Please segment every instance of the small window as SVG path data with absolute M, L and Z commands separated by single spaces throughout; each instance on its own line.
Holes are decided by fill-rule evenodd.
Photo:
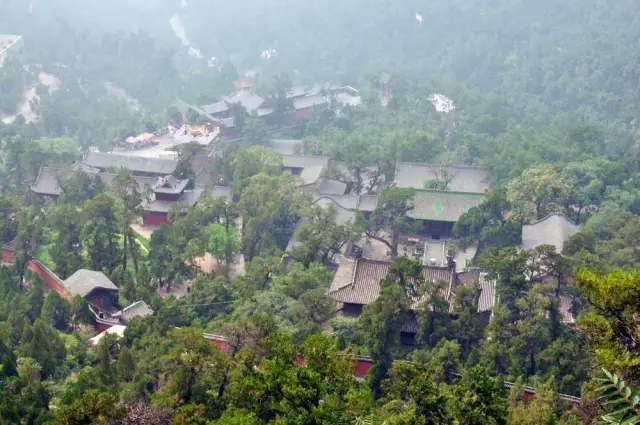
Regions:
M 441 236 L 439 235 L 432 235 L 432 240 L 440 240 Z

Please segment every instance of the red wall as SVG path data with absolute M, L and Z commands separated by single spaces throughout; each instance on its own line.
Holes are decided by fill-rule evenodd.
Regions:
M 227 338 L 221 336 L 210 334 L 203 334 L 203 337 L 214 344 L 223 352 L 228 354 L 229 346 Z
M 70 301 L 74 298 L 68 293 L 62 282 L 53 272 L 49 270 L 37 260 L 31 260 L 27 267 L 30 271 L 31 270 L 40 276 L 46 285 L 57 292 L 63 297 Z
M 4 248 L 3 251 L 3 262 L 6 263 L 13 263 L 15 262 L 15 258 L 13 255 L 13 251 L 9 249 Z
M 143 215 L 143 221 L 144 225 L 149 226 L 159 226 L 167 222 L 168 222 L 168 214 L 166 213 L 148 212 Z
M 109 329 L 113 326 L 115 326 L 113 324 L 101 323 L 96 321 L 94 324 L 94 328 L 97 333 L 101 333 Z
M 290 115 L 287 117 L 287 121 L 291 124 L 296 122 L 301 119 L 309 116 L 310 114 L 311 108 L 306 108 L 304 109 L 296 110 L 295 114 Z
M 367 357 L 359 357 L 352 360 L 355 366 L 355 370 L 354 375 L 359 378 L 366 376 L 370 368 L 373 367 L 374 363 L 372 359 Z

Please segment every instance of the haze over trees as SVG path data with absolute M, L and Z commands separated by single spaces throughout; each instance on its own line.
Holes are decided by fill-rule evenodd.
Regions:
M 0 242 L 15 252 L 0 267 L 0 424 L 195 424 L 199 425 L 284 424 L 452 424 L 483 425 L 640 423 L 637 396 L 640 379 L 638 329 L 640 273 L 640 16 L 633 0 L 538 1 L 439 0 L 435 1 L 330 0 L 311 2 L 252 0 L 219 3 L 207 0 L 101 1 L 3 0 L 0 33 L 22 35 L 21 47 L 8 51 L 0 70 Z M 235 91 L 234 81 L 247 79 L 273 109 L 275 127 L 237 103 L 228 106 L 244 138 L 219 141 L 204 170 L 207 192 L 194 206 L 173 205 L 165 222 L 148 238 L 134 230 L 146 198 L 131 171 L 116 168 L 109 183 L 79 166 L 56 181 L 61 191 L 57 199 L 42 199 L 32 189 L 43 167 L 72 169 L 89 147 L 106 151 L 130 136 L 203 120 L 199 111 L 180 112 L 174 103 L 178 98 L 194 105 L 210 104 Z M 412 190 L 395 181 L 398 162 L 481 167 L 487 170 L 487 186 L 477 205 L 465 207 L 444 247 L 454 255 L 473 249 L 463 267 L 480 268 L 492 286 L 492 307 L 482 313 L 480 277 L 447 291 L 447 282 L 424 278 L 422 263 L 406 256 L 405 240 L 422 229 L 413 218 L 416 190 L 449 193 L 455 176 L 442 171 Z M 131 319 L 122 338 L 108 334 L 93 348 L 87 345 L 94 316 L 87 299 L 59 296 L 28 267 L 35 259 L 64 279 L 83 268 L 104 272 L 118 287 L 118 307 L 144 300 L 155 312 L 151 317 Z M 388 254 L 388 271 L 380 277 L 379 290 L 358 316 L 337 313 L 331 286 L 343 253 L 368 241 L 378 242 Z M 349 196 L 379 195 L 375 209 L 355 211 L 322 206 L 285 167 L 270 138 L 299 139 L 294 153 L 332 158 L 322 177 L 342 183 Z M 328 82 L 356 87 L 363 102 L 359 106 L 340 105 L 332 98 L 295 122 L 289 122 L 293 101 L 286 95 L 293 85 Z M 557 214 L 578 225 L 562 246 L 524 247 L 523 228 Z M 191 145 L 179 152 L 174 177 L 197 184 L 192 160 L 204 151 Z M 354 360 L 364 355 L 375 363 L 362 382 L 354 377 Z M 437 92 L 452 102 L 445 112 L 430 100 Z M 212 195 L 214 184 L 230 189 L 230 199 Z M 170 22 L 181 24 L 190 44 L 179 39 Z M 224 336 L 224 351 L 202 334 Z M 537 388 L 533 403 L 525 397 L 525 385 Z M 381 85 L 388 85 L 389 98 L 382 102 Z M 211 256 L 211 271 L 200 267 Z

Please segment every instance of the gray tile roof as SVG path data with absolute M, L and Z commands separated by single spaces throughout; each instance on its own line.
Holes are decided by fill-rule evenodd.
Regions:
M 363 190 L 365 190 L 369 187 L 371 187 L 374 182 L 374 177 L 378 172 L 379 168 L 376 166 L 369 166 L 364 168 L 361 172 L 361 177 L 363 181 Z M 347 164 L 348 163 L 336 161 L 331 163 L 331 172 L 338 173 L 348 180 L 354 181 L 355 179 L 350 170 Z M 384 174 L 378 180 L 384 182 Z
M 223 112 L 227 111 L 228 107 L 227 103 L 223 101 L 220 101 L 215 103 L 201 106 L 201 108 L 205 113 L 213 115 Z
M 299 155 L 294 154 L 290 155 L 282 155 L 283 163 L 283 167 L 288 168 L 295 168 L 318 167 L 324 167 L 328 166 L 329 162 L 329 157 L 323 156 L 319 156 Z
M 333 195 L 321 193 L 314 193 L 314 203 L 318 203 L 327 200 L 344 209 L 351 211 L 355 211 L 372 212 L 376 209 L 378 201 L 378 195 Z
M 337 225 L 343 225 L 350 221 L 355 222 L 357 215 L 355 211 L 347 208 L 345 208 L 331 198 L 323 197 L 316 200 L 314 200 L 314 204 L 319 205 L 325 208 L 330 208 L 328 207 L 333 206 L 337 213 L 336 220 Z
M 358 211 L 368 212 L 372 212 L 376 210 L 379 199 L 379 195 L 360 195 L 358 206 Z
M 98 289 L 102 289 L 114 291 L 118 291 L 118 289 L 115 285 L 104 273 L 97 271 L 93 271 L 84 269 L 80 269 L 64 281 L 64 286 L 72 296 L 79 295 L 85 297 L 94 290 Z
M 315 194 L 313 202 L 316 203 L 322 203 L 325 199 L 339 206 L 344 209 L 354 211 L 357 209 L 358 203 L 358 195 L 333 195 L 319 194 Z
M 485 169 L 465 166 L 449 166 L 429 164 L 402 162 L 397 163 L 395 180 L 397 187 L 404 188 L 424 189 L 426 181 L 441 179 L 444 173 L 453 177 L 448 186 L 448 191 L 455 192 L 486 193 L 489 187 L 487 171 Z
M 264 99 L 246 89 L 242 89 L 237 91 L 237 92 L 230 96 L 223 97 L 224 101 L 230 104 L 240 103 L 246 109 L 248 113 L 252 114 L 251 113 L 258 110 L 264 103 Z
M 352 272 L 349 276 L 345 270 L 335 275 L 328 296 L 338 302 L 345 303 L 367 305 L 374 301 L 380 295 L 380 282 L 385 279 L 388 273 L 390 262 L 380 261 L 365 259 L 356 259 L 352 264 Z M 423 266 L 422 271 L 423 278 L 427 281 L 440 281 L 445 282 L 445 286 L 443 290 L 443 296 L 446 300 L 450 300 L 455 277 L 455 271 L 445 267 L 437 267 Z M 424 300 L 417 298 L 414 302 L 415 307 Z
M 484 200 L 485 196 L 477 193 L 460 193 L 447 191 L 427 190 L 421 190 L 416 193 L 413 198 L 414 208 L 408 214 L 408 216 L 415 219 L 439 221 L 454 222 L 458 221 L 461 216 L 470 209 L 478 205 Z
M 569 238 L 579 230 L 579 226 L 575 225 L 565 214 L 551 214 L 532 224 L 523 226 L 522 233 L 522 249 L 533 249 L 538 246 L 546 244 L 555 246 L 558 253 L 562 252 L 564 244 Z
M 229 117 L 221 120 L 222 125 L 227 128 L 231 128 L 235 127 L 235 117 Z
M 494 290 L 494 282 L 488 279 L 486 273 L 482 273 L 480 269 L 469 269 L 458 272 L 457 277 L 457 284 L 469 286 L 477 285 L 479 290 L 477 302 L 477 312 L 482 313 L 491 311 L 495 303 Z M 453 312 L 453 302 L 450 310 Z
M 296 146 L 301 144 L 303 142 L 300 140 L 291 140 L 277 139 L 273 139 L 268 142 L 266 146 L 276 151 L 282 155 L 294 155 Z
M 283 168 L 296 169 L 303 169 L 299 176 L 305 185 L 316 183 L 321 176 L 323 171 L 329 166 L 329 158 L 321 156 L 289 155 L 282 155 L 283 161 Z
M 305 86 L 301 85 L 294 85 L 287 93 L 287 98 L 293 98 L 307 95 L 307 89 Z
M 88 151 L 85 156 L 82 162 L 87 165 L 102 169 L 123 167 L 134 172 L 170 175 L 175 169 L 177 164 L 177 160 L 171 159 L 166 159 L 139 157 L 120 154 L 108 153 L 104 153 Z
M 344 183 L 336 180 L 326 179 L 322 179 L 317 189 L 317 193 L 331 195 L 344 195 L 348 186 Z
M 320 105 L 327 104 L 329 103 L 329 99 L 323 95 L 318 94 L 316 95 L 307 96 L 295 98 L 294 97 L 293 102 L 294 109 L 299 110 L 305 109 Z
M 154 200 L 150 202 L 144 202 L 142 206 L 142 210 L 149 212 L 155 212 L 168 213 L 174 204 L 183 204 L 188 206 L 192 206 L 196 204 L 204 192 L 204 189 L 194 189 L 196 190 L 184 191 L 177 201 L 172 201 Z
M 207 196 L 214 198 L 224 198 L 228 201 L 226 202 L 231 202 L 232 198 L 232 190 L 230 187 L 220 186 L 214 186 L 213 188 L 209 189 L 208 193 L 207 191 Z
M 479 277 L 478 283 L 480 287 L 480 296 L 478 300 L 478 312 L 486 312 L 491 310 L 495 304 L 496 300 L 494 281 L 490 280 L 485 273 L 481 273 Z
M 189 182 L 189 179 L 179 180 L 170 174 L 169 176 L 159 177 L 153 187 L 154 193 L 173 194 L 177 194 L 182 193 Z
M 127 323 L 135 317 L 146 317 L 154 314 L 154 311 L 143 301 L 137 301 L 122 310 L 121 315 L 124 322 Z
M 61 189 L 58 182 L 71 178 L 79 170 L 73 169 L 58 169 L 46 167 L 41 167 L 40 171 L 36 180 L 31 187 L 32 192 L 42 195 L 57 196 L 61 194 Z M 138 185 L 140 193 L 145 193 L 148 188 L 153 188 L 156 178 L 148 177 L 132 176 Z M 111 184 L 116 175 L 108 173 L 100 173 L 92 171 L 93 172 L 85 172 L 90 176 L 98 176 L 103 183 L 107 186 Z
M 255 115 L 258 117 L 262 117 L 273 114 L 275 110 L 274 108 L 257 108 L 259 109 L 255 110 Z

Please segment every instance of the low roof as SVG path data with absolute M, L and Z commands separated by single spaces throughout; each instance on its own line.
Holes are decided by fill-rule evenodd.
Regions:
M 380 175 L 380 171 L 378 166 L 374 165 L 372 166 L 368 166 L 362 169 L 360 173 L 360 178 L 362 179 L 363 189 L 364 191 L 370 187 L 375 186 L 376 181 L 375 180 L 383 182 L 385 179 L 384 174 Z M 351 181 L 355 181 L 355 178 L 351 172 L 347 163 L 338 161 L 336 161 L 331 163 L 331 167 L 333 172 L 337 172 L 345 178 Z M 374 178 L 379 175 L 379 178 Z
M 314 196 L 314 203 L 318 203 L 324 200 L 328 200 L 346 210 L 355 211 L 372 212 L 376 209 L 379 197 L 376 195 L 354 195 L 350 194 L 340 195 L 333 195 L 321 193 L 316 193 Z
M 59 182 L 73 177 L 76 172 L 83 171 L 90 176 L 97 176 L 106 186 L 110 185 L 116 176 L 116 174 L 96 172 L 90 169 L 86 171 L 79 169 L 58 169 L 46 167 L 41 167 L 40 171 L 36 180 L 31 187 L 32 191 L 37 194 L 51 196 L 59 196 L 61 193 Z M 147 189 L 154 186 L 156 179 L 152 177 L 148 177 L 132 176 L 138 185 L 140 193 L 145 193 Z
M 463 193 L 446 191 L 428 190 L 417 191 L 413 198 L 414 208 L 408 214 L 408 216 L 415 219 L 439 221 L 452 222 L 458 221 L 461 216 L 470 209 L 478 205 L 484 200 L 485 196 L 481 194 L 473 193 Z
M 114 325 L 109 328 L 101 333 L 90 339 L 89 338 L 88 344 L 92 346 L 98 345 L 101 340 L 105 335 L 109 334 L 113 334 L 123 338 L 126 326 L 122 325 Z
M 294 140 L 276 139 L 272 139 L 268 141 L 266 146 L 276 151 L 282 155 L 293 155 L 295 152 L 295 148 L 302 143 L 302 140 Z
M 489 312 L 494 306 L 496 302 L 495 295 L 495 281 L 492 281 L 487 278 L 487 274 L 476 268 L 463 270 L 457 274 L 458 285 L 463 285 L 470 286 L 477 285 L 479 292 L 477 302 L 477 312 L 480 313 Z M 454 312 L 454 305 L 452 301 L 450 308 L 450 312 Z
M 83 269 L 77 271 L 63 282 L 64 286 L 72 296 L 79 295 L 85 298 L 88 294 L 97 289 L 102 289 L 112 291 L 118 291 L 117 286 L 103 273 L 98 271 L 94 271 Z
M 210 189 L 207 193 L 208 196 L 214 198 L 224 198 L 229 202 L 231 202 L 232 198 L 232 190 L 230 187 L 222 186 L 214 186 L 214 187 Z
M 347 187 L 346 183 L 341 182 L 336 180 L 327 179 L 323 179 L 320 183 L 317 189 L 318 193 L 330 195 L 341 195 L 345 194 Z
M 481 168 L 464 166 L 447 166 L 443 165 L 403 162 L 397 162 L 395 181 L 397 187 L 404 188 L 425 189 L 425 182 L 439 179 L 443 181 L 443 175 L 447 174 L 451 180 L 447 188 L 448 191 L 457 192 L 480 193 L 486 193 L 489 187 L 488 180 L 487 171 Z
M 348 262 L 346 267 L 351 266 L 351 274 L 346 270 L 340 270 L 335 276 L 331 286 L 332 289 L 328 292 L 328 296 L 338 302 L 353 304 L 367 305 L 374 301 L 380 294 L 380 282 L 386 278 L 391 262 L 363 259 L 356 259 L 358 260 Z M 455 270 L 443 267 L 422 266 L 422 277 L 427 281 L 441 281 L 446 283 L 443 295 L 445 299 L 449 300 L 452 288 L 455 283 Z M 413 301 L 417 304 L 423 300 L 418 299 Z
M 346 208 L 336 202 L 332 199 L 328 197 L 323 197 L 318 199 L 314 200 L 314 204 L 321 206 L 324 208 L 329 208 L 331 205 L 336 211 L 336 224 L 340 225 L 344 225 L 348 222 L 355 222 L 357 214 L 355 210 Z
M 213 115 L 223 112 L 227 111 L 228 107 L 227 103 L 223 101 L 219 101 L 211 104 L 201 106 L 201 108 L 205 113 Z
M 283 167 L 288 168 L 302 168 L 318 166 L 324 167 L 328 165 L 329 161 L 329 157 L 324 156 L 320 156 L 300 155 L 293 154 L 291 155 L 282 155 L 283 161 Z
M 177 160 L 173 159 L 167 159 L 140 157 L 121 154 L 107 153 L 88 151 L 85 156 L 82 162 L 87 165 L 102 169 L 123 167 L 134 172 L 138 172 L 169 175 L 174 171 L 177 165 Z
M 154 311 L 143 301 L 137 301 L 122 310 L 122 317 L 126 324 L 135 317 L 145 317 L 153 315 Z
M 299 110 L 305 109 L 320 105 L 327 104 L 329 103 L 329 99 L 325 96 L 321 94 L 316 94 L 318 95 L 313 95 L 294 98 L 293 103 L 294 109 Z
M 329 157 L 317 156 L 293 155 L 282 155 L 284 168 L 301 169 L 300 177 L 305 185 L 316 183 L 321 176 L 323 171 L 328 167 L 329 161 Z
M 203 194 L 205 190 L 201 189 L 196 189 L 194 190 L 186 191 L 182 192 L 181 196 L 175 201 L 170 201 L 156 200 L 149 202 L 144 202 L 142 205 L 142 209 L 147 212 L 151 212 L 168 213 L 174 204 L 183 204 L 189 206 L 195 205 Z
M 180 180 L 171 175 L 163 177 L 159 177 L 153 187 L 154 193 L 171 194 L 177 194 L 182 193 L 189 182 L 189 179 Z
M 238 103 L 242 105 L 250 114 L 254 111 L 258 110 L 262 106 L 264 102 L 263 98 L 245 89 L 241 89 L 235 93 L 230 96 L 223 97 L 223 100 L 229 104 L 233 104 Z
M 532 249 L 544 244 L 555 246 L 558 253 L 562 252 L 565 242 L 580 229 L 573 221 L 564 214 L 559 213 L 555 213 L 549 215 L 542 219 L 532 224 L 523 226 L 522 231 L 522 249 Z
M 295 85 L 288 90 L 286 98 L 294 98 L 302 96 L 305 96 L 307 93 L 307 89 L 305 86 L 301 85 Z

